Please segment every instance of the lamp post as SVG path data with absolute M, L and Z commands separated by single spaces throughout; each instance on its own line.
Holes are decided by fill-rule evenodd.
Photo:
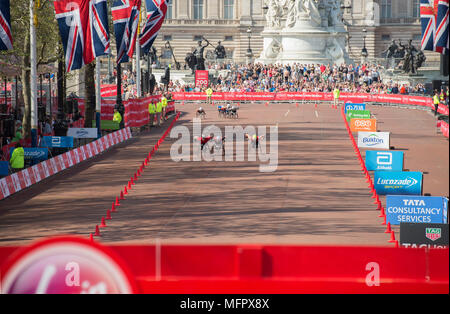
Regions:
M 367 30 L 364 28 L 362 31 L 364 35 L 363 38 L 363 47 L 361 51 L 362 61 L 362 63 L 366 63 L 368 55 L 368 52 L 366 46 L 366 36 Z
M 247 64 L 251 63 L 252 61 L 253 54 L 252 52 L 251 45 L 250 40 L 251 42 L 252 30 L 250 26 L 249 26 L 246 32 L 247 32 L 248 42 L 248 47 L 246 56 L 247 58 Z

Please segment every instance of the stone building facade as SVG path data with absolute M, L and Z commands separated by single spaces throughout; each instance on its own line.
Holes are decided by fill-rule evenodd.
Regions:
M 263 40 L 260 35 L 264 28 L 266 22 L 264 9 L 266 0 L 171 0 L 166 20 L 155 43 L 158 53 L 163 56 L 162 62 L 169 62 L 171 56 L 165 47 L 166 40 L 170 42 L 174 50 L 175 57 L 183 66 L 186 53 L 191 52 L 196 45 L 198 40 L 204 36 L 215 46 L 219 40 L 224 45 L 230 58 L 237 62 L 245 62 L 249 43 L 254 56 L 258 58 L 263 48 Z M 419 8 L 420 0 L 341 0 L 344 22 L 347 26 L 348 34 L 348 50 L 351 58 L 358 62 L 361 58 L 361 51 L 365 43 L 370 59 L 378 58 L 394 38 L 405 43 L 412 38 L 414 45 L 419 46 L 421 37 L 420 17 Z M 439 62 L 439 54 L 427 53 L 428 62 Z M 210 46 L 205 50 L 211 55 L 214 48 Z M 251 28 L 250 39 L 248 32 Z M 278 0 L 282 2 L 287 0 Z

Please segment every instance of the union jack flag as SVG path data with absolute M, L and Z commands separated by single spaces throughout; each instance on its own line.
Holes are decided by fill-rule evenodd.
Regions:
M 171 0 L 146 0 L 147 14 L 147 19 L 145 27 L 142 32 L 140 38 L 140 43 L 144 53 L 147 54 L 152 46 L 164 21 L 168 8 L 167 3 Z
M 115 0 L 112 7 L 112 13 L 117 46 L 117 63 L 128 62 L 130 57 L 131 59 L 134 52 L 138 31 L 139 17 L 141 4 L 141 0 Z
M 107 0 L 56 0 L 54 3 L 56 17 L 59 27 L 65 53 L 66 68 L 67 72 L 82 68 L 83 65 L 91 63 L 96 57 L 109 54 L 110 48 L 110 44 L 107 9 Z
M 449 24 L 449 0 L 421 0 L 420 5 L 420 10 L 422 30 L 422 40 L 421 44 L 422 50 L 427 50 L 439 52 L 445 54 L 449 54 L 449 34 L 448 30 Z
M 10 15 L 10 1 L 8 0 L 1 0 L 0 3 L 0 50 L 9 50 L 13 49 L 13 42 L 11 30 Z

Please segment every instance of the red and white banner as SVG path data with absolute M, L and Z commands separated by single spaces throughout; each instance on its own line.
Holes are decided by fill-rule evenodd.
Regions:
M 447 122 L 443 121 L 441 121 L 441 125 L 440 126 L 442 134 L 446 137 L 449 138 L 449 124 Z
M 276 93 L 262 92 L 228 92 L 230 93 L 214 92 L 211 98 L 216 101 L 333 101 L 334 98 L 332 93 L 310 92 L 280 92 Z M 415 96 L 404 95 L 384 94 L 343 93 L 342 93 L 340 95 L 340 101 L 343 102 L 360 103 L 367 102 L 377 102 L 398 104 L 424 106 L 430 108 L 434 108 L 433 102 L 431 97 Z M 188 93 L 182 92 L 174 92 L 174 100 L 181 101 L 189 101 L 206 100 L 206 94 L 199 92 Z M 441 105 L 439 110 L 444 114 L 448 111 L 448 107 Z
M 132 137 L 130 128 L 125 128 L 109 134 L 95 141 L 40 163 L 4 178 L 0 180 L 0 200 L 5 198 L 43 180 L 44 179 L 71 167 L 87 159 L 94 157 L 107 148 L 124 141 Z

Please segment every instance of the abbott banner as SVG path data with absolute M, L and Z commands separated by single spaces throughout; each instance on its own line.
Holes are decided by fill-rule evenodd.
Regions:
M 360 104 L 352 103 L 346 103 L 344 108 L 344 112 L 346 115 L 348 111 L 351 110 L 366 110 L 366 105 L 364 103 Z
M 376 192 L 380 195 L 422 195 L 422 180 L 423 176 L 422 172 L 401 172 L 379 171 L 374 171 L 374 185 Z
M 392 225 L 398 225 L 401 223 L 447 223 L 447 210 L 448 200 L 443 197 L 421 196 L 410 196 L 388 195 L 386 197 L 386 222 Z
M 385 149 L 389 149 L 390 145 L 390 133 L 388 132 L 358 132 L 358 147 L 361 148 Z
M 403 171 L 404 153 L 399 151 L 373 151 L 367 150 L 365 156 L 365 164 L 368 171 Z
M 376 119 L 351 119 L 350 122 L 350 127 L 352 132 L 365 132 L 363 131 L 371 132 L 375 132 L 377 131 L 376 124 Z

